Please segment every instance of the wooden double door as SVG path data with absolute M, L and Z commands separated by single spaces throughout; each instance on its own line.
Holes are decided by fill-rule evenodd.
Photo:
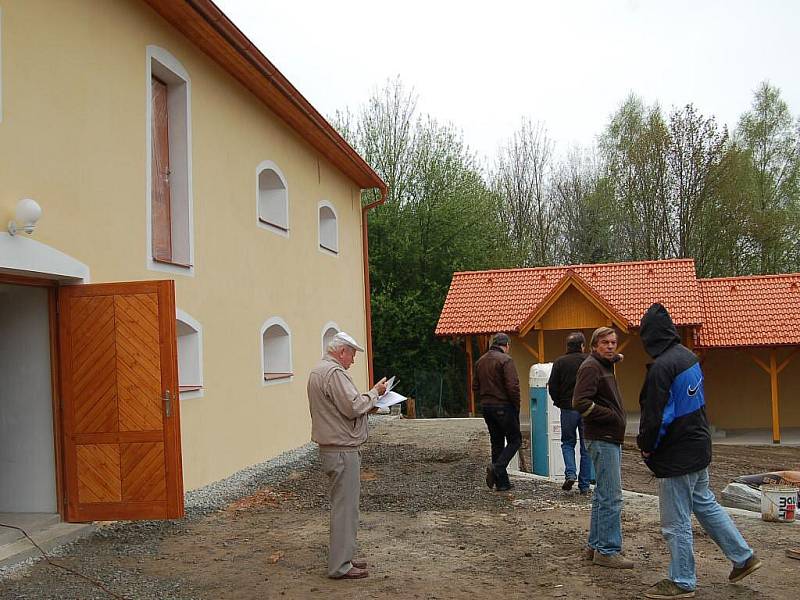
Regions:
M 73 521 L 180 518 L 184 515 L 180 436 L 180 419 L 174 290 L 173 281 L 150 281 L 66 286 L 56 288 L 57 371 L 56 436 L 63 519 Z

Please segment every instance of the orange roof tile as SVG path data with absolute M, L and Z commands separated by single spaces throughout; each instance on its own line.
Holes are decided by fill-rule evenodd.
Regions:
M 637 326 L 642 315 L 653 302 L 660 302 L 666 306 L 677 325 L 701 324 L 702 320 L 701 300 L 693 259 L 676 259 L 672 260 L 481 271 L 455 273 L 436 329 L 438 336 L 489 333 L 500 331 L 515 332 L 571 269 L 578 275 L 609 305 L 629 321 L 630 325 Z
M 704 306 L 704 320 L 698 336 L 698 347 L 726 347 L 749 346 L 800 345 L 800 273 L 792 274 L 706 279 L 699 280 Z

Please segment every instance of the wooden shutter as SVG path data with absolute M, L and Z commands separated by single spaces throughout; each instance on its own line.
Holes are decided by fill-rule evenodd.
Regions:
M 174 284 L 171 280 L 67 286 L 58 289 L 60 364 L 67 521 L 177 518 L 183 516 L 183 493 L 178 392 Z
M 169 127 L 167 101 L 167 85 L 153 77 L 152 82 L 152 159 L 151 172 L 152 180 L 151 203 L 152 241 L 152 251 L 154 259 L 168 262 L 172 262 L 171 207 L 171 201 L 169 177 L 170 173 L 169 152 Z

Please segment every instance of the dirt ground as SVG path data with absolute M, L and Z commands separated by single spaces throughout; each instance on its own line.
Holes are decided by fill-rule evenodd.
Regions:
M 657 501 L 646 497 L 626 500 L 623 519 L 625 553 L 637 563 L 633 571 L 614 571 L 580 561 L 588 527 L 590 498 L 562 492 L 557 485 L 529 479 L 516 479 L 512 494 L 487 491 L 483 479 L 489 441 L 482 420 L 383 420 L 373 431 L 363 453 L 360 555 L 369 562 L 370 578 L 354 581 L 335 581 L 325 578 L 328 526 L 326 481 L 319 471 L 316 454 L 277 483 L 218 511 L 166 524 L 130 524 L 74 544 L 60 561 L 101 580 L 125 598 L 216 599 L 285 598 L 377 599 L 552 598 L 607 600 L 639 597 L 643 589 L 665 576 L 669 557 L 658 527 Z M 736 585 L 726 583 L 730 564 L 697 526 L 695 544 L 699 580 L 698 597 L 709 599 L 795 599 L 800 585 L 800 562 L 784 557 L 785 548 L 800 545 L 800 525 L 767 524 L 757 519 L 734 517 L 746 538 L 765 560 L 765 568 Z M 0 582 L 0 598 L 108 598 L 87 584 L 41 562 Z M 800 464 L 800 449 L 758 449 L 718 447 L 712 471 L 716 489 L 731 472 L 754 471 Z M 631 447 L 625 451 L 625 482 L 631 489 L 651 493 L 654 489 Z

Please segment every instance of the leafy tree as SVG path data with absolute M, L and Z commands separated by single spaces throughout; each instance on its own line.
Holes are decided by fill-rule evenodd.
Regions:
M 614 115 L 601 139 L 600 148 L 606 163 L 609 180 L 613 187 L 613 228 L 611 232 L 620 251 L 618 258 L 626 260 L 660 259 L 670 255 L 669 221 L 670 217 L 666 152 L 670 142 L 669 132 L 658 105 L 646 107 L 640 98 L 630 95 Z
M 752 172 L 750 193 L 752 202 L 748 235 L 748 243 L 752 252 L 750 268 L 758 273 L 772 273 L 800 268 L 800 159 L 798 155 L 800 140 L 797 126 L 778 88 L 764 81 L 756 91 L 751 109 L 742 115 L 735 133 L 740 146 L 750 155 Z
M 434 331 L 454 271 L 482 269 L 512 264 L 504 241 L 504 230 L 498 218 L 498 197 L 488 189 L 475 157 L 464 143 L 460 132 L 450 125 L 443 125 L 428 116 L 416 116 L 416 95 L 406 90 L 398 78 L 376 91 L 357 114 L 337 113 L 334 123 L 386 182 L 390 191 L 386 204 L 369 213 L 370 272 L 371 284 L 375 372 L 377 376 L 396 373 L 406 386 L 404 391 L 414 394 L 419 402 L 442 399 L 437 405 L 445 414 L 461 413 L 465 410 L 464 359 L 461 350 L 451 342 L 434 338 Z M 428 385 L 432 375 L 439 385 Z

